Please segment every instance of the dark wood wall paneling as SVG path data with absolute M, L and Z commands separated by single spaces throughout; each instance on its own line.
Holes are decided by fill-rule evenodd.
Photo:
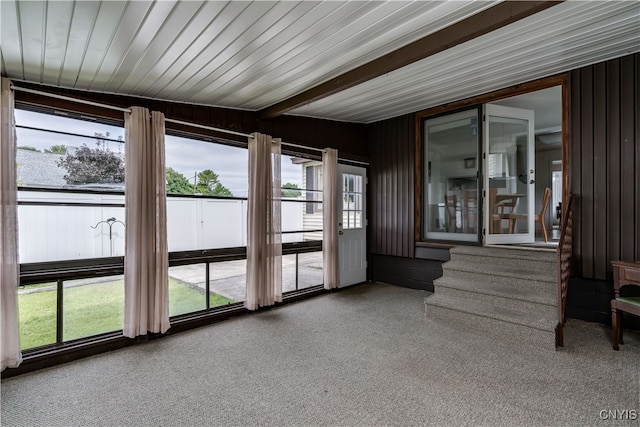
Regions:
M 442 261 L 436 260 L 426 260 L 413 258 L 397 257 L 373 254 L 371 257 L 373 266 L 372 271 L 373 280 L 393 285 L 433 292 L 433 281 L 437 278 L 442 276 Z
M 640 78 L 639 55 L 635 54 L 573 71 L 571 75 L 571 137 L 572 191 L 576 197 L 574 254 L 576 275 L 585 279 L 612 280 L 612 272 L 610 261 L 619 259 L 631 261 L 640 259 L 640 208 L 639 204 L 640 180 L 640 145 L 639 138 L 640 116 Z
M 613 295 L 611 260 L 640 260 L 640 54 L 635 54 L 571 71 L 571 187 L 575 197 L 574 214 L 574 275 L 571 279 L 567 304 L 567 316 L 586 320 L 610 323 L 610 301 Z M 628 327 L 640 329 L 640 319 L 629 316 L 625 323 Z M 628 295 L 640 295 L 637 289 L 627 289 Z
M 338 157 L 352 160 L 368 162 L 369 160 L 365 125 L 303 117 L 299 117 L 286 115 L 266 120 L 259 120 L 258 127 L 260 132 L 277 137 L 282 137 L 283 141 L 323 149 L 328 147 L 338 149 Z M 320 155 L 316 151 L 314 155 Z
M 369 225 L 371 232 L 371 250 L 372 254 L 414 258 L 414 202 L 413 198 L 414 174 L 415 116 L 411 114 L 371 124 L 368 128 L 368 138 L 370 146 L 371 160 L 370 185 L 371 211 L 369 217 Z
M 415 167 L 415 115 L 411 114 L 368 125 L 368 138 L 370 146 L 371 165 L 370 170 L 370 199 L 369 230 L 371 254 L 371 276 L 373 280 L 405 287 L 433 291 L 433 280 L 442 275 L 441 262 L 448 257 L 448 250 L 440 251 L 435 256 L 422 248 L 415 249 L 414 175 Z M 415 251 L 422 251 L 419 255 Z
M 284 116 L 273 119 L 259 120 L 255 112 L 197 105 L 126 96 L 60 89 L 20 82 L 16 82 L 16 86 L 23 87 L 124 108 L 139 106 L 164 113 L 167 118 L 244 133 L 261 132 L 280 138 L 287 142 L 322 149 L 329 147 L 338 149 L 340 158 L 362 161 L 368 161 L 367 137 L 366 126 L 361 124 L 292 116 Z M 16 90 L 16 102 L 34 106 L 47 106 L 61 111 L 80 112 L 120 123 L 124 121 L 123 114 L 118 111 L 76 103 Z M 247 138 L 193 128 L 167 122 L 166 129 L 189 134 L 196 134 L 233 142 L 245 143 Z M 317 151 L 310 154 L 318 155 Z

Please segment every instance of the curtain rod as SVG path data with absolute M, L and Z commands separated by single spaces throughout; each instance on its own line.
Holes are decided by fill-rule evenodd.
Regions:
M 119 111 L 127 113 L 131 113 L 131 110 L 127 108 L 118 107 L 106 104 L 90 101 L 80 99 L 67 96 L 50 93 L 42 91 L 19 87 L 12 84 L 10 88 L 15 91 L 16 90 L 25 92 L 54 98 L 108 109 Z M 251 137 L 251 135 L 244 133 L 223 129 L 167 118 L 164 121 L 208 130 L 236 135 L 246 137 Z M 324 152 L 324 149 L 320 149 L 282 141 L 281 144 L 287 146 L 311 151 Z M 337 159 L 356 164 L 367 165 L 370 163 L 340 158 Z
M 18 87 L 13 85 L 9 86 L 12 90 L 16 90 L 34 94 L 41 95 L 63 100 L 95 106 L 109 109 L 124 112 L 130 113 L 132 111 L 130 109 L 118 107 L 100 103 L 70 97 L 41 91 L 25 88 Z

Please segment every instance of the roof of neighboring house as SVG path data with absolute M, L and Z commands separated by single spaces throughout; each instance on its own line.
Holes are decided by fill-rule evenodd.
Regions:
M 62 155 L 22 149 L 17 149 L 16 159 L 17 165 L 17 175 L 19 186 L 57 187 L 63 187 L 67 185 L 64 176 L 67 171 L 63 168 L 58 166 L 56 162 L 64 156 Z
M 64 155 L 55 154 L 23 149 L 17 149 L 16 159 L 17 165 L 18 185 L 28 187 L 67 188 L 80 189 L 98 191 L 124 191 L 124 183 L 104 183 L 68 184 L 64 178 L 66 172 L 65 168 L 57 166 L 57 163 Z M 76 147 L 68 147 L 69 150 L 74 150 Z

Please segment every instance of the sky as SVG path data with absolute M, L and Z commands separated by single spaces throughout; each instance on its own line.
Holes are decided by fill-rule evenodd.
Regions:
M 167 135 L 165 141 L 166 165 L 181 173 L 192 182 L 195 174 L 209 168 L 218 174 L 220 182 L 232 192 L 234 196 L 243 197 L 247 196 L 248 176 L 248 153 L 246 149 Z M 16 124 L 26 126 L 92 136 L 96 133 L 109 134 L 110 139 L 124 138 L 124 128 L 90 121 L 72 119 L 59 115 L 44 114 L 15 109 Z M 85 138 L 18 128 L 17 146 L 30 146 L 42 151 L 54 145 L 62 145 L 78 147 L 85 143 L 90 147 L 95 147 L 95 139 Z M 293 165 L 288 156 L 283 156 L 281 167 L 282 183 L 293 183 L 302 188 L 302 170 L 300 165 Z M 111 151 L 124 154 L 124 144 L 116 142 L 108 142 L 108 146 Z

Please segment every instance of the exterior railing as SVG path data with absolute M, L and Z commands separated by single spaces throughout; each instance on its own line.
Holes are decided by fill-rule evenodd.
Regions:
M 558 324 L 556 328 L 556 347 L 564 347 L 564 328 L 566 313 L 566 304 L 572 260 L 572 240 L 573 218 L 573 212 L 572 208 L 574 195 L 570 194 L 568 200 L 567 207 L 562 219 L 562 226 L 559 244 L 557 250 L 558 264 L 558 299 L 557 303 L 558 307 Z

